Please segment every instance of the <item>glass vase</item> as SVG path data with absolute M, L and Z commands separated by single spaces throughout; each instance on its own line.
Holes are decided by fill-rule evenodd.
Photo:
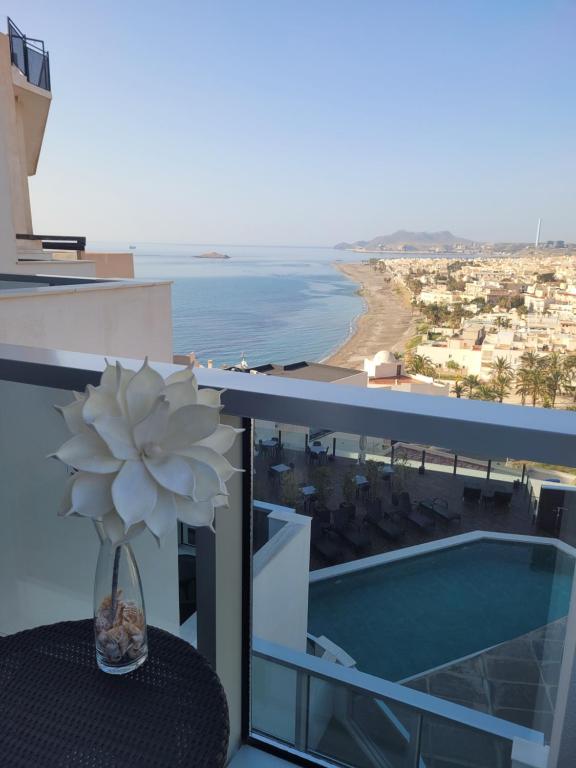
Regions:
M 126 674 L 141 666 L 147 658 L 147 633 L 144 600 L 138 567 L 131 547 L 127 544 L 114 545 L 108 539 L 101 542 L 96 572 L 94 592 L 94 624 L 97 664 L 102 671 L 112 674 Z

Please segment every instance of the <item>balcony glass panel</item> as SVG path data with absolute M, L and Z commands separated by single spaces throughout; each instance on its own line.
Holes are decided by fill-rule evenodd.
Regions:
M 363 766 L 372 749 L 380 750 L 390 765 L 412 765 L 415 728 L 422 757 L 429 764 L 509 765 L 514 739 L 549 743 L 574 571 L 576 494 L 575 469 L 534 464 L 515 457 L 491 456 L 457 456 L 447 447 L 405 443 L 393 438 L 344 434 L 318 428 L 256 421 L 254 433 L 253 524 L 253 621 L 254 661 L 253 713 L 259 713 L 257 731 L 339 764 Z M 303 672 L 309 681 L 282 685 L 284 712 L 294 700 L 289 737 L 264 728 L 262 715 L 279 691 L 260 685 L 262 664 L 271 665 L 275 656 L 285 664 L 307 668 L 311 659 L 329 663 L 334 681 Z M 384 726 L 390 719 L 373 695 L 363 696 L 352 682 L 357 674 L 360 688 L 369 680 L 394 685 L 386 703 L 409 735 L 401 745 Z M 425 695 L 412 705 L 402 697 L 409 690 Z M 363 707 L 366 717 L 354 716 Z M 328 699 L 328 708 L 317 707 Z

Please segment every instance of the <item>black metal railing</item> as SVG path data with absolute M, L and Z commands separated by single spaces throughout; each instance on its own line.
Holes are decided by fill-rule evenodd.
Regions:
M 9 17 L 8 20 L 8 33 L 9 37 L 12 63 L 24 74 L 29 82 L 33 85 L 49 91 L 51 90 L 50 76 L 49 55 L 44 46 L 44 42 L 40 40 L 26 37 L 13 22 Z
M 50 236 L 34 234 L 16 234 L 16 239 L 21 240 L 25 240 L 42 241 L 42 248 L 61 251 L 68 251 L 84 252 L 86 247 L 86 237 L 82 236 L 64 236 L 56 235 Z

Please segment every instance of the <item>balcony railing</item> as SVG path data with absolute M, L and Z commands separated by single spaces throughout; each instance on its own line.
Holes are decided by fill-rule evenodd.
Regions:
M 45 48 L 44 41 L 27 37 L 22 33 L 10 18 L 8 18 L 8 33 L 9 37 L 12 63 L 22 72 L 31 84 L 47 91 L 51 90 L 49 55 Z
M 302 754 L 310 754 L 340 766 L 350 766 L 350 756 L 340 751 L 338 738 L 329 739 L 334 714 L 354 736 L 360 756 L 375 766 L 401 766 L 405 768 L 421 768 L 445 757 L 446 743 L 451 742 L 449 758 L 454 765 L 468 765 L 472 755 L 488 768 L 510 766 L 515 745 L 528 742 L 537 751 L 543 743 L 542 734 L 495 717 L 403 687 L 313 656 L 296 653 L 283 647 L 254 639 L 253 648 L 253 675 L 255 694 L 259 685 L 276 679 L 274 701 L 254 702 L 252 725 L 255 731 L 265 740 L 275 737 Z M 276 717 L 276 723 L 281 723 L 280 732 L 270 733 L 270 706 L 281 708 L 282 718 Z
M 55 251 L 76 251 L 78 259 L 81 253 L 85 251 L 86 247 L 86 236 L 68 236 L 54 235 L 22 234 L 20 233 L 15 235 L 17 240 L 30 241 L 41 241 L 43 249 Z
M 346 574 L 365 574 L 376 564 L 407 562 L 411 553 L 438 555 L 473 524 L 518 542 L 556 543 L 531 529 L 532 502 L 526 483 L 537 481 L 522 464 L 569 465 L 576 463 L 576 413 L 429 397 L 199 368 L 199 385 L 223 389 L 224 419 L 247 430 L 230 461 L 246 470 L 230 482 L 230 509 L 217 511 L 216 532 L 198 528 L 188 555 L 195 557 L 195 625 L 198 648 L 212 661 L 228 691 L 233 743 L 244 741 L 301 765 L 427 768 L 444 760 L 449 764 L 489 768 L 544 765 L 549 744 L 551 755 L 547 768 L 561 768 L 570 719 L 569 696 L 576 638 L 576 605 L 569 608 L 565 638 L 537 641 L 546 673 L 559 675 L 556 704 L 546 704 L 546 738 L 539 722 L 523 725 L 509 718 L 510 706 L 503 702 L 499 714 L 482 712 L 429 690 L 414 689 L 407 673 L 386 679 L 349 662 L 352 649 L 319 658 L 320 637 L 312 654 L 308 641 L 308 600 L 318 586 L 331 580 L 338 597 Z M 105 362 L 100 356 L 0 345 L 0 485 L 2 489 L 0 555 L 0 634 L 38 624 L 90 613 L 92 576 L 85 564 L 96 552 L 89 525 L 56 519 L 56 511 L 66 477 L 65 468 L 44 458 L 65 439 L 65 430 L 51 406 L 68 402 L 71 392 L 97 382 Z M 317 472 L 307 442 L 309 424 L 334 451 L 316 478 L 329 475 L 336 485 L 340 473 L 368 471 L 358 466 L 360 437 L 366 457 L 390 465 L 390 437 L 394 437 L 396 471 L 416 495 L 418 482 L 458 489 L 473 481 L 517 484 L 512 514 L 487 506 L 462 507 L 462 521 L 436 523 L 433 534 L 419 534 L 423 543 L 401 550 L 379 538 L 383 551 L 364 558 L 348 551 L 344 562 L 310 571 L 310 528 L 320 510 L 286 502 L 287 488 L 268 475 L 268 457 L 260 452 L 258 435 L 281 434 L 269 459 L 294 473 Z M 158 552 L 143 539 L 137 543 L 151 622 L 178 633 L 178 596 L 172 586 L 178 557 L 176 535 Z M 545 607 L 544 623 L 554 623 L 570 597 L 569 576 L 554 570 L 557 557 L 530 560 L 530 573 L 561 577 L 564 592 L 553 597 L 548 586 L 539 593 Z M 253 559 L 252 485 L 259 515 L 270 515 L 258 522 L 259 542 Z M 289 612 L 302 596 L 301 626 L 297 634 Z M 372 611 L 370 605 L 357 623 L 357 635 L 366 634 Z M 489 574 L 467 601 L 478 601 L 493 574 Z M 512 656 L 512 672 L 521 676 L 525 657 Z M 178 368 L 167 364 L 153 364 L 165 376 Z M 532 604 L 539 595 L 529 590 L 519 604 Z M 459 460 L 455 475 L 449 456 L 485 458 Z M 426 448 L 424 474 L 419 473 L 421 462 L 418 446 Z M 355 502 L 362 516 L 368 507 L 361 494 Z M 503 464 L 506 456 L 522 459 L 514 468 Z M 559 536 L 572 534 L 569 514 Z M 333 612 L 333 627 L 350 617 Z M 447 646 L 458 631 L 450 625 L 445 638 Z M 558 662 L 546 656 L 549 648 L 561 653 Z M 557 541 L 557 550 L 570 554 L 571 546 Z M 494 622 L 489 605 L 484 624 Z M 517 588 L 510 577 L 504 592 Z M 446 664 L 430 671 L 444 675 Z M 421 561 L 415 559 L 411 570 L 418 572 Z M 376 654 L 385 655 L 384 638 Z M 472 541 L 473 532 L 460 537 Z

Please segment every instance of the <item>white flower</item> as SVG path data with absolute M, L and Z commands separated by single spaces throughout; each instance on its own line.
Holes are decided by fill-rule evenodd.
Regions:
M 73 435 L 53 456 L 77 470 L 69 481 L 61 514 L 75 514 L 102 521 L 106 535 L 114 543 L 129 539 L 147 527 L 158 540 L 174 527 L 178 519 L 192 526 L 213 526 L 214 508 L 227 505 L 227 481 L 237 471 L 223 455 L 232 447 L 239 430 L 220 424 L 220 391 L 208 389 L 199 390 L 191 368 L 164 378 L 149 366 L 146 360 L 138 372 L 107 364 L 98 387 L 88 386 L 85 394 L 74 393 L 75 401 L 59 410 Z

